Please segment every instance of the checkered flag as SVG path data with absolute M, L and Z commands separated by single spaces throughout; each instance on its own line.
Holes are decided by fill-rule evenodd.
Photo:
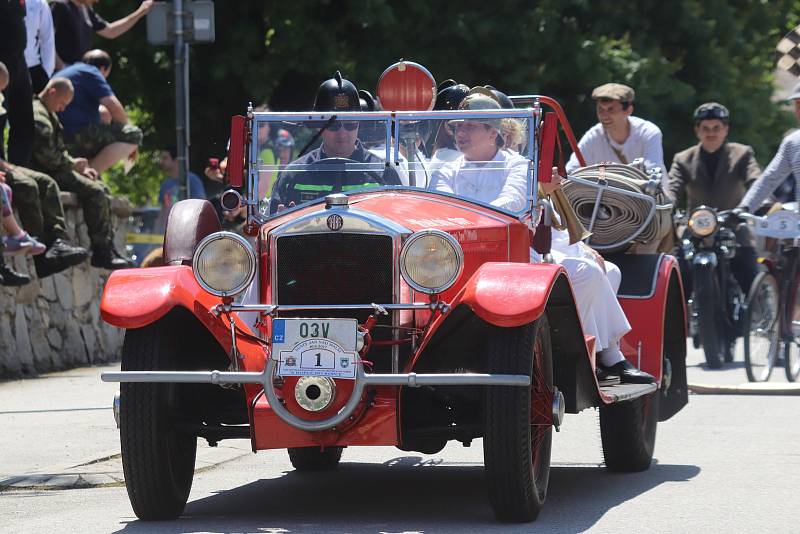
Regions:
M 798 26 L 783 37 L 779 42 L 776 48 L 776 58 L 778 67 L 787 71 L 796 76 L 800 76 L 800 26 Z

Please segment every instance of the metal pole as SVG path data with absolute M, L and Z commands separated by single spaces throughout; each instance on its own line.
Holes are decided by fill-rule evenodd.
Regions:
M 173 19 L 175 40 L 174 47 L 175 88 L 176 106 L 176 144 L 179 174 L 178 179 L 181 189 L 180 198 L 188 198 L 188 162 L 187 133 L 186 90 L 187 86 L 186 79 L 185 61 L 186 57 L 185 50 L 183 20 L 183 0 L 173 0 Z

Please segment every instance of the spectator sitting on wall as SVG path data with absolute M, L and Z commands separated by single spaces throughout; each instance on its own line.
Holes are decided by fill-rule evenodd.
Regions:
M 64 139 L 71 154 L 88 159 L 91 167 L 100 173 L 125 158 L 135 158 L 137 149 L 142 141 L 142 131 L 130 123 L 124 107 L 115 95 L 106 80 L 112 69 L 112 60 L 107 52 L 100 50 L 91 50 L 83 56 L 83 60 L 60 71 L 56 75 L 71 81 L 74 89 L 74 99 L 59 115 L 64 131 Z M 112 118 L 111 124 L 102 124 L 99 108 L 101 104 L 107 109 Z
M 54 0 L 51 4 L 52 14 L 55 31 L 55 47 L 57 52 L 56 65 L 59 69 L 79 61 L 91 47 L 94 32 L 107 39 L 114 39 L 125 33 L 152 9 L 153 0 L 145 0 L 135 11 L 120 19 L 110 23 L 94 11 L 93 6 L 99 0 Z
M 0 195 L 2 195 L 3 203 L 1 211 L 3 229 L 5 233 L 3 237 L 3 243 L 5 247 L 4 254 L 10 255 L 19 254 L 28 254 L 35 255 L 42 254 L 46 249 L 45 245 L 39 242 L 36 238 L 32 237 L 21 228 L 15 218 L 13 213 L 12 206 L 13 193 L 9 185 L 5 182 L 4 173 L 0 172 Z
M 6 265 L 3 257 L 4 247 L 2 240 L 0 240 L 0 285 L 7 286 L 19 286 L 27 284 L 31 281 L 30 277 L 24 274 L 16 272 Z M 0 210 L 4 210 L 6 205 L 5 195 L 0 193 Z
M 33 101 L 35 126 L 34 150 L 33 161 L 36 168 L 51 175 L 63 190 L 75 192 L 83 209 L 84 216 L 92 246 L 91 266 L 109 269 L 118 269 L 132 266 L 131 261 L 123 256 L 114 248 L 110 201 L 107 195 L 107 189 L 99 178 L 97 171 L 91 167 L 85 158 L 74 158 L 65 148 L 61 124 L 56 113 L 66 107 L 73 98 L 72 83 L 67 78 L 54 77 Z

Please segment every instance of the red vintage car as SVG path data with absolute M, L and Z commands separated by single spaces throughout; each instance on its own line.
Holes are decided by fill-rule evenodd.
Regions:
M 537 196 L 537 182 L 547 181 L 560 160 L 560 133 L 578 150 L 570 127 L 557 101 L 544 96 L 532 98 L 530 108 L 483 111 L 429 111 L 430 86 L 399 78 L 380 98 L 394 111 L 327 113 L 249 113 L 233 119 L 227 179 L 233 187 L 243 186 L 244 199 L 232 190 L 222 198 L 227 208 L 248 208 L 243 235 L 222 231 L 215 211 L 207 201 L 185 200 L 173 207 L 165 233 L 164 267 L 113 272 L 101 301 L 103 320 L 126 330 L 121 372 L 104 373 L 103 380 L 122 382 L 118 410 L 125 480 L 135 514 L 145 520 L 176 518 L 182 513 L 192 484 L 197 440 L 250 439 L 253 450 L 286 449 L 297 471 L 335 468 L 345 447 L 384 445 L 433 455 L 452 439 L 466 444 L 482 438 L 489 499 L 499 521 L 533 521 L 546 500 L 553 430 L 564 424 L 564 415 L 599 406 L 603 449 L 607 468 L 617 471 L 640 471 L 650 467 L 657 423 L 672 416 L 686 404 L 684 299 L 676 261 L 669 255 L 646 255 L 618 258 L 624 276 L 619 298 L 634 329 L 621 342 L 627 359 L 656 377 L 655 384 L 628 384 L 600 387 L 595 377 L 594 338 L 584 335 L 568 277 L 561 265 L 529 261 L 534 243 L 546 255 L 549 245 L 548 204 Z M 482 201 L 426 187 L 443 162 L 418 158 L 415 148 L 427 134 L 463 118 L 519 121 L 528 132 L 520 151 L 527 191 L 521 209 L 510 210 Z M 331 157 L 284 168 L 262 164 L 259 129 L 277 123 L 313 149 L 321 131 L 358 132 L 359 146 L 379 156 L 364 161 Z M 300 176 L 297 201 L 269 210 L 260 182 L 291 171 Z M 384 178 L 388 168 L 412 185 L 388 185 Z

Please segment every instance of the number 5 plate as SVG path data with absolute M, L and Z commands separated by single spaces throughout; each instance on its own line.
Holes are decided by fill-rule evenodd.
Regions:
M 800 237 L 800 223 L 797 213 L 787 210 L 783 210 L 758 220 L 755 225 L 755 234 L 763 236 L 783 239 L 787 239 Z
M 278 361 L 278 376 L 321 376 L 335 378 L 354 379 L 357 359 L 356 344 L 358 320 L 352 319 L 327 319 L 274 319 L 272 323 L 272 358 Z

